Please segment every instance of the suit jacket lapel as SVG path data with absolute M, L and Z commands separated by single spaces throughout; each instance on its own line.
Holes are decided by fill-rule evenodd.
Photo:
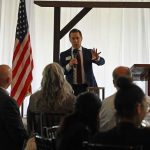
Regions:
M 70 57 L 72 55 L 71 52 L 71 48 L 66 51 L 69 53 L 67 53 Z
M 72 59 L 72 53 L 71 49 L 72 48 L 68 49 L 68 56 L 71 56 Z
M 64 56 L 65 58 L 64 57 L 65 61 L 66 62 L 68 63 L 71 59 L 72 57 L 71 52 L 71 48 L 67 50 Z

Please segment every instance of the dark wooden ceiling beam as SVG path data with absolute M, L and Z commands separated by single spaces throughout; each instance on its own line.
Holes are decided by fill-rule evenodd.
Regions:
M 54 33 L 53 37 L 54 35 L 53 46 L 53 61 L 55 62 L 59 62 L 59 58 L 60 48 L 60 23 L 61 17 L 60 19 L 61 13 L 61 8 L 59 7 L 55 7 L 54 10 Z
M 92 7 L 97 8 L 150 8 L 150 2 L 118 2 L 106 1 L 108 2 L 100 1 L 34 1 L 34 3 L 42 7 L 79 7 L 94 8 Z

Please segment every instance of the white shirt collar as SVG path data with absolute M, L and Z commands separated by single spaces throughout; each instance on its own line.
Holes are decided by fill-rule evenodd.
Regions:
M 78 50 L 82 51 L 82 45 Z M 75 48 L 72 47 L 71 50 L 73 51 Z
M 9 95 L 9 93 L 5 88 L 1 87 L 0 88 L 4 91 Z

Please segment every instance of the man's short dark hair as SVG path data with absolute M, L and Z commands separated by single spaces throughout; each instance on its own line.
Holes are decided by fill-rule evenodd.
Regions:
M 73 29 L 69 32 L 69 39 L 71 34 L 72 33 L 79 32 L 79 33 L 82 38 L 82 34 L 81 31 L 75 28 Z

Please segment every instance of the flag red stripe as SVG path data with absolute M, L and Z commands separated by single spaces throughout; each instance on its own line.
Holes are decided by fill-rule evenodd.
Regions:
M 20 94 L 17 101 L 17 102 L 20 106 L 23 100 L 26 95 L 26 91 L 31 88 L 27 85 L 30 85 L 31 87 L 32 76 L 31 72 L 30 72 L 27 79 L 26 80 L 25 84 L 23 85 L 25 85 L 20 93 Z
M 28 65 L 29 67 L 30 61 L 30 56 L 29 56 L 24 65 L 22 69 L 22 71 L 19 76 L 16 83 L 13 88 L 12 90 L 12 94 L 10 95 L 14 96 L 16 91 L 17 91 L 18 87 L 19 86 L 21 82 L 23 77 L 24 77 L 24 73 L 26 72 Z
M 21 47 L 19 40 L 18 42 L 16 41 L 17 46 L 16 46 L 13 56 L 13 60 L 15 60 L 17 54 L 20 48 L 20 45 Z
M 23 48 L 24 48 L 26 43 L 27 43 L 29 35 L 29 33 L 27 33 L 23 41 L 20 43 L 21 42 L 17 39 L 16 39 L 15 43 L 16 41 L 14 51 L 15 56 L 12 56 L 16 59 L 13 59 L 13 66 L 15 67 L 20 56 L 23 50 Z M 17 46 L 20 45 L 20 47 Z M 30 40 L 29 41 L 30 43 Z M 16 50 L 16 48 L 17 48 L 17 49 Z M 18 50 L 18 48 L 19 48 L 19 49 Z M 16 53 L 16 51 L 17 51 L 17 52 Z
M 25 45 L 25 47 L 24 47 L 22 52 L 17 62 L 16 66 L 13 66 L 16 68 L 13 68 L 13 79 L 15 75 L 16 75 L 17 71 L 20 66 L 20 63 L 18 62 L 22 62 L 23 59 L 25 54 L 26 54 L 27 49 L 29 44 L 29 40 L 28 40 Z
M 18 98 L 21 93 L 22 90 L 24 86 L 26 86 L 27 86 L 27 85 L 25 85 L 26 79 L 27 81 L 27 78 L 30 73 L 32 69 L 31 70 L 32 65 L 29 65 L 29 66 L 26 71 L 23 78 L 22 79 L 22 80 L 18 87 L 17 91 L 14 96 L 14 97 L 18 102 L 19 99 Z M 26 92 L 26 94 L 29 94 L 31 90 L 30 91 L 30 87 Z M 29 87 L 30 83 L 30 82 L 28 82 L 28 85 Z M 32 63 L 33 62 L 29 63 L 32 64 Z M 31 81 L 32 81 L 32 80 L 31 79 Z

